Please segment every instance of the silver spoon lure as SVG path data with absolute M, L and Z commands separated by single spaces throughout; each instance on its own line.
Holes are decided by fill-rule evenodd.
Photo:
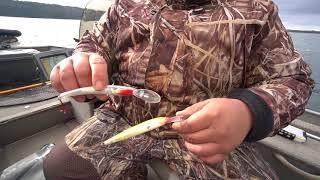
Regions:
M 146 102 L 147 103 L 158 103 L 162 100 L 159 94 L 151 90 L 147 89 L 138 89 L 130 87 L 125 86 L 113 85 L 107 85 L 106 88 L 100 91 L 95 90 L 93 87 L 85 87 L 76 89 L 62 93 L 57 97 L 60 101 L 62 98 L 83 95 L 87 95 L 91 94 L 96 95 L 105 95 L 126 96 L 134 96 Z

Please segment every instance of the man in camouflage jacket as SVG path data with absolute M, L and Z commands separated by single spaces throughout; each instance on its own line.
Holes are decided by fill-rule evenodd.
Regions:
M 94 26 L 93 30 L 84 34 L 72 57 L 63 61 L 55 67 L 51 75 L 52 84 L 60 92 L 91 85 L 99 89 L 104 88 L 109 78 L 116 84 L 150 89 L 159 93 L 163 99 L 157 104 L 148 104 L 131 97 L 114 98 L 110 97 L 103 106 L 98 109 L 93 117 L 67 135 L 63 144 L 56 147 L 48 156 L 44 164 L 44 171 L 48 179 L 143 179 L 147 176 L 145 164 L 153 160 L 159 160 L 165 163 L 182 179 L 273 179 L 277 178 L 267 163 L 263 161 L 252 143 L 274 134 L 304 112 L 305 106 L 311 94 L 313 82 L 310 78 L 311 71 L 299 53 L 295 50 L 291 39 L 279 18 L 277 6 L 270 0 L 119 0 L 109 7 L 107 11 Z M 103 145 L 103 141 L 124 129 L 148 119 L 160 116 L 174 116 L 176 113 L 187 118 L 185 122 L 173 124 L 173 128 L 168 126 L 125 141 L 109 145 Z

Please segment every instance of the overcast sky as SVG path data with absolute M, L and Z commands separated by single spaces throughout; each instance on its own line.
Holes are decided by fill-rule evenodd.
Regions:
M 285 25 L 290 29 L 299 29 L 312 30 L 316 30 L 320 31 L 320 0 L 274 0 L 278 6 L 279 7 L 280 15 Z
M 85 7 L 85 6 L 88 1 L 89 0 L 16 0 L 19 1 L 29 1 L 43 3 L 51 4 L 55 4 L 67 6 L 80 7 Z
M 320 14 L 320 0 L 274 0 L 278 5 L 280 9 L 280 12 L 286 13 L 290 13 L 307 14 Z

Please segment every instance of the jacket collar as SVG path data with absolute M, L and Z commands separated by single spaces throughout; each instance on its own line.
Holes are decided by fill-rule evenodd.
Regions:
M 208 5 L 216 1 L 217 0 L 166 0 L 167 5 L 171 5 L 173 8 L 182 9 L 190 9 L 199 7 L 203 6 Z
M 227 0 L 148 0 L 159 7 L 162 7 L 166 5 L 170 6 L 174 9 L 192 9 L 201 7 L 212 4 L 217 4 L 218 2 L 219 1 L 225 1 Z

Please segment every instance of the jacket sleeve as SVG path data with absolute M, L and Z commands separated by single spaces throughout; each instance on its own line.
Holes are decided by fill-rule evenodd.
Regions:
M 94 23 L 93 28 L 93 29 L 89 31 L 87 30 L 83 35 L 75 49 L 74 53 L 81 52 L 96 53 L 102 56 L 108 63 L 112 63 L 112 62 L 114 58 L 114 49 L 115 39 L 117 27 L 117 23 L 118 15 L 116 11 L 116 5 L 111 5 L 108 9 L 103 15 L 100 19 L 100 20 Z M 108 68 L 110 67 L 109 65 Z
M 267 6 L 269 14 L 266 24 L 256 30 L 257 34 L 253 40 L 251 50 L 245 66 L 246 71 L 245 84 L 246 88 L 233 91 L 229 96 L 240 99 L 246 103 L 252 111 L 254 118 L 253 127 L 246 140 L 249 141 L 256 141 L 276 133 L 279 129 L 284 127 L 297 117 L 303 113 L 314 86 L 314 82 L 310 77 L 311 72 L 310 68 L 304 61 L 301 55 L 294 49 L 292 40 L 279 18 L 277 6 L 272 3 Z

